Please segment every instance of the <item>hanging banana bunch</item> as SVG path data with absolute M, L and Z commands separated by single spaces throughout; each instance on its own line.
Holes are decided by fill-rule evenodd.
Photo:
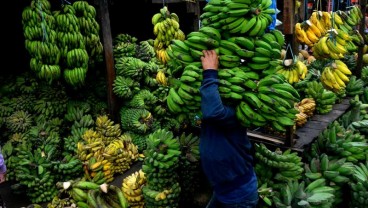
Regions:
M 51 9 L 51 3 L 47 0 L 43 0 L 35 1 L 35 0 L 31 2 L 30 6 L 25 7 L 22 13 L 22 19 L 23 29 L 25 40 L 25 46 L 31 57 L 30 64 L 31 70 L 35 72 L 38 78 L 46 80 L 50 83 L 60 78 L 60 68 L 59 64 L 60 52 L 58 47 L 56 44 L 56 33 L 54 29 L 55 18 L 53 17 Z
M 57 42 L 59 47 L 61 51 L 61 66 L 64 70 L 64 78 L 66 82 L 72 86 L 76 87 L 83 86 L 88 67 L 89 57 L 88 53 L 86 49 L 85 42 L 84 38 L 80 30 L 80 27 L 78 19 L 76 15 L 76 11 L 72 5 L 63 5 L 63 8 L 59 11 L 55 12 L 56 27 L 57 35 Z
M 185 36 L 184 32 L 180 29 L 179 18 L 176 13 L 170 13 L 167 7 L 165 6 L 161 8 L 159 13 L 154 14 L 151 21 L 154 26 L 153 32 L 156 37 L 154 41 L 154 48 L 156 52 L 157 58 L 165 65 L 170 58 L 167 52 L 172 40 L 175 39 L 184 40 Z
M 349 77 L 352 73 L 345 63 L 343 61 L 339 60 L 334 60 L 331 64 L 325 67 L 321 75 L 321 82 L 329 89 L 335 92 L 338 92 L 345 89 L 350 80 Z
M 334 29 L 327 33 L 322 37 L 320 38 L 318 42 L 314 44 L 313 51 L 313 56 L 314 56 L 318 59 L 328 58 L 337 60 L 345 57 L 343 56 L 349 52 L 347 48 L 348 43 L 352 40 L 349 34 L 339 29 Z
M 294 56 L 294 58 L 292 59 L 286 59 L 275 68 L 277 69 L 276 73 L 279 73 L 283 75 L 290 84 L 293 84 L 305 79 L 306 76 L 308 72 L 308 69 L 306 65 L 300 60 L 299 60 L 298 56 Z
M 100 26 L 96 20 L 96 11 L 95 7 L 91 5 L 86 1 L 75 1 L 72 5 L 75 10 L 75 15 L 77 16 L 81 34 L 83 35 L 86 46 L 86 49 L 90 58 L 89 60 L 91 65 L 95 60 L 101 61 L 102 57 L 103 46 L 100 40 Z

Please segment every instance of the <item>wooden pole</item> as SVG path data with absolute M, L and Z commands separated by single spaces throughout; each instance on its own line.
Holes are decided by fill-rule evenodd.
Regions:
M 292 48 L 293 54 L 298 54 L 299 48 L 299 44 L 296 40 L 294 33 L 294 29 L 296 20 L 295 9 L 294 0 L 286 0 L 284 1 L 283 14 L 283 34 L 284 32 L 286 42 L 290 43 Z
M 110 20 L 107 0 L 99 0 L 100 11 L 101 15 L 101 25 L 103 41 L 105 59 L 107 78 L 107 93 L 108 105 L 108 109 L 111 119 L 115 121 L 115 122 L 119 120 L 118 116 L 117 115 L 117 111 L 116 98 L 114 93 L 113 92 L 113 83 L 115 79 L 115 72 L 114 65 L 113 50 L 111 30 L 110 24 Z
M 356 70 L 353 72 L 355 76 L 356 76 L 359 78 L 361 77 L 361 73 L 363 66 L 363 53 L 364 45 L 360 46 L 359 45 L 358 52 L 358 57 Z M 359 32 L 364 38 L 365 32 L 365 12 L 366 8 L 367 0 L 361 0 L 360 3 L 360 8 L 362 12 L 363 16 L 363 17 L 360 23 L 359 28 Z

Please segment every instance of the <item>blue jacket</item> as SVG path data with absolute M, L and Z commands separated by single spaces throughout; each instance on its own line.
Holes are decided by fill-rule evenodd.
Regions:
M 257 192 L 257 179 L 253 167 L 253 160 L 251 152 L 251 144 L 247 137 L 246 128 L 242 127 L 236 117 L 234 108 L 223 105 L 218 89 L 219 79 L 217 70 L 205 70 L 203 73 L 203 80 L 201 88 L 200 86 L 202 119 L 201 126 L 200 149 L 200 157 L 203 170 L 214 190 L 216 196 L 221 202 L 236 200 L 236 197 L 246 197 L 249 193 L 249 196 Z M 241 196 L 234 196 L 233 192 L 238 193 L 242 193 Z

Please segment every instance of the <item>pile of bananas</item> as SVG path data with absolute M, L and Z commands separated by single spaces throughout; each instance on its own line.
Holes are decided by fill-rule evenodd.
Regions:
M 161 8 L 159 13 L 154 14 L 151 21 L 154 26 L 153 32 L 156 37 L 154 41 L 154 48 L 156 52 L 158 60 L 165 65 L 170 58 L 168 55 L 167 51 L 173 39 L 184 40 L 185 36 L 184 32 L 180 29 L 179 18 L 177 14 L 169 11 L 166 5 L 162 8 Z
M 144 208 L 145 204 L 145 203 L 142 191 L 143 186 L 146 184 L 146 178 L 143 171 L 140 168 L 140 170 L 133 173 L 124 178 L 122 182 L 122 190 L 124 194 L 124 195 L 128 202 L 130 207 L 135 208 Z
M 365 155 L 368 148 L 368 144 L 363 135 L 357 132 L 348 131 L 343 127 L 335 120 L 328 128 L 324 130 L 312 144 L 311 149 L 311 153 L 312 157 L 316 157 L 322 153 L 328 154 L 331 159 L 335 159 L 346 158 L 348 162 L 352 162 L 354 163 L 358 162 L 365 161 Z
M 313 56 L 318 59 L 328 58 L 337 60 L 340 59 L 344 58 L 344 55 L 350 53 L 347 49 L 348 45 L 352 40 L 349 34 L 340 29 L 336 29 L 335 32 L 331 32 L 327 33 L 323 36 L 314 44 L 313 51 Z
M 130 165 L 137 161 L 138 157 L 138 147 L 134 144 L 132 142 L 130 136 L 129 138 L 127 134 L 124 134 L 119 138 L 112 141 L 107 145 L 104 152 L 104 156 L 110 160 L 111 158 L 113 167 L 111 167 L 111 171 L 115 174 L 122 174 L 128 170 L 129 168 L 130 170 Z
M 97 117 L 95 123 L 95 130 L 99 136 L 102 140 L 105 146 L 109 145 L 118 138 L 121 134 L 121 129 L 119 124 L 115 124 L 107 115 L 101 115 Z
M 318 157 L 311 158 L 310 164 L 305 164 L 305 175 L 306 181 L 311 182 L 320 179 L 325 179 L 326 183 L 330 186 L 331 191 L 333 191 L 335 196 L 334 204 L 336 205 L 342 203 L 344 193 L 343 189 L 350 181 L 351 175 L 354 168 L 354 164 L 350 162 L 346 162 L 346 158 L 336 159 L 331 160 L 327 154 L 323 153 Z
M 350 186 L 352 190 L 352 196 L 351 205 L 355 207 L 367 207 L 368 203 L 366 196 L 368 191 L 368 186 L 367 188 L 368 182 L 368 166 L 367 162 L 363 163 L 364 162 L 357 164 L 356 164 L 353 171 L 352 176 L 351 183 L 350 181 Z
M 320 78 L 322 83 L 326 88 L 335 92 L 339 92 L 340 91 L 345 90 L 346 86 L 350 81 L 349 77 L 352 73 L 344 62 L 340 60 L 334 60 L 331 64 L 324 67 Z
M 260 183 L 267 183 L 271 187 L 277 188 L 281 184 L 285 183 L 289 180 L 297 180 L 302 178 L 302 174 L 304 171 L 302 159 L 296 152 L 293 152 L 289 149 L 283 152 L 279 149 L 272 151 L 262 143 L 255 143 L 255 157 L 258 161 L 256 167 L 255 165 L 255 170 L 260 179 Z
M 56 161 L 54 165 L 53 166 L 54 171 L 59 173 L 65 177 L 62 177 L 66 180 L 81 176 L 82 173 L 83 175 L 83 166 L 82 161 L 77 158 L 77 156 L 73 156 L 72 154 L 68 154 L 60 161 Z
M 7 128 L 13 133 L 20 133 L 28 131 L 31 127 L 33 123 L 33 118 L 31 114 L 26 111 L 20 110 L 12 113 L 10 116 L 6 117 L 5 121 L 4 122 Z
M 14 170 L 15 172 L 15 177 L 19 184 L 20 184 L 28 188 L 26 194 L 28 198 L 33 203 L 38 203 L 50 201 L 57 194 L 57 190 L 55 186 L 56 178 L 52 171 L 52 165 L 51 160 L 53 156 L 55 149 L 52 149 L 52 146 L 48 145 L 45 146 L 44 151 L 40 147 L 32 151 L 29 146 L 25 143 L 20 143 L 15 149 L 18 153 L 16 157 L 20 158 Z
M 285 76 L 286 80 L 291 84 L 293 84 L 305 79 L 306 76 L 308 72 L 308 69 L 305 63 L 298 58 L 298 56 L 294 56 L 293 59 L 286 59 L 277 66 L 276 67 L 276 72 L 281 74 Z
M 50 1 L 46 0 L 37 1 L 31 1 L 30 5 L 24 8 L 22 14 L 22 21 L 25 40 L 25 46 L 31 57 L 30 64 L 31 70 L 35 72 L 38 78 L 51 82 L 60 78 L 61 73 L 61 69 L 59 65 L 60 56 L 60 52 L 57 42 L 57 34 L 54 27 L 55 22 L 55 18 L 52 13 Z
M 216 1 L 211 1 L 205 5 L 203 9 L 204 13 L 200 17 L 203 26 L 210 26 L 220 30 L 228 32 L 232 34 L 240 34 L 248 36 L 259 36 L 263 35 L 266 31 L 267 27 L 272 23 L 272 15 L 276 12 L 274 8 L 271 8 L 272 0 L 232 0 L 228 1 L 220 0 L 214 0 Z
M 200 139 L 196 134 L 183 132 L 179 137 L 179 139 L 181 154 L 179 158 L 179 165 L 178 169 L 180 185 L 182 190 L 180 196 L 180 204 L 190 204 L 196 193 L 201 184 L 200 177 L 200 164 L 199 143 Z
M 316 81 L 312 81 L 312 82 L 307 83 L 307 87 L 305 90 L 305 97 L 309 98 L 313 98 L 316 104 L 316 112 L 319 114 L 326 114 L 330 112 L 332 110 L 333 106 L 336 102 L 337 97 L 335 93 L 329 90 L 325 89 L 321 82 Z
M 125 208 L 129 207 L 128 202 L 123 193 L 121 189 L 114 185 L 104 183 L 102 184 L 98 184 L 90 181 L 86 181 L 78 179 L 76 180 L 72 180 L 64 182 L 57 182 L 56 185 L 61 193 L 67 192 L 70 197 L 74 200 L 76 205 L 81 208 L 85 208 L 102 206 L 111 207 L 109 206 L 116 207 L 120 207 Z
M 170 206 L 177 207 L 178 205 L 181 188 L 178 182 L 178 177 L 177 170 L 179 163 L 179 157 L 181 154 L 179 140 L 174 136 L 172 132 L 165 129 L 159 129 L 148 135 L 147 142 L 147 147 L 144 153 L 144 159 L 142 169 L 147 179 L 147 183 L 143 188 L 143 193 L 147 208 L 148 207 Z
M 331 187 L 327 185 L 325 179 L 321 178 L 314 181 L 308 184 L 305 183 L 305 181 L 299 182 L 300 181 L 290 180 L 284 184 L 280 191 L 278 195 L 275 194 L 272 199 L 275 204 L 277 208 L 288 207 L 304 207 L 302 206 L 309 207 L 332 207 L 335 199 L 334 191 Z
M 295 123 L 297 127 L 299 127 L 304 126 L 307 122 L 309 117 L 313 116 L 316 106 L 316 104 L 313 98 L 304 98 L 298 103 L 294 106 L 300 111 L 298 112 L 300 113 L 296 114 L 296 118 Z
M 354 75 L 350 77 L 349 82 L 346 86 L 346 94 L 350 96 L 360 95 L 364 93 L 365 93 L 366 89 L 364 88 L 365 84 L 363 80 L 359 78 Z

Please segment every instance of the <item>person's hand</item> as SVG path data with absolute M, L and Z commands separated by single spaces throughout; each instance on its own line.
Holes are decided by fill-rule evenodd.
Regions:
M 218 70 L 219 61 L 218 59 L 218 55 L 217 55 L 215 50 L 204 50 L 203 53 L 203 57 L 202 55 L 201 59 L 203 70 L 207 70 L 210 69 L 214 70 Z
M 4 174 L 0 174 L 0 183 L 2 183 L 6 181 L 6 173 L 2 173 Z

